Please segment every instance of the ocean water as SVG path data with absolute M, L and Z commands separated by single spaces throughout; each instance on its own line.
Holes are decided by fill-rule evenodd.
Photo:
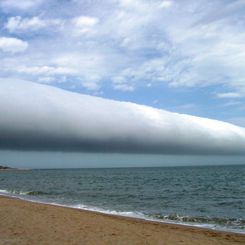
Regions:
M 164 222 L 177 223 L 212 228 L 212 229 L 233 231 L 241 233 L 245 233 L 245 165 L 241 166 L 181 167 L 146 168 L 121 168 L 99 169 L 66 169 L 44 170 L 16 171 L 4 171 L 0 172 L 0 194 L 12 196 L 34 201 L 61 205 L 113 214 L 122 215 Z

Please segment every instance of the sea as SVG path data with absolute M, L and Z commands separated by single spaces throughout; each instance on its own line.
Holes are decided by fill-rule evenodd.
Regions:
M 35 202 L 46 203 L 111 214 L 138 218 L 155 221 L 210 228 L 209 229 L 230 231 L 240 233 L 245 233 L 245 165 L 236 166 L 233 165 L 229 166 L 213 166 L 169 167 L 127 168 L 67 169 L 41 169 L 22 171 L 0 171 L 0 194 L 19 198 Z

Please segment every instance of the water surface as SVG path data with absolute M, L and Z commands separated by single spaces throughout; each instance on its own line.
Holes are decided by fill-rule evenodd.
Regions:
M 245 233 L 245 165 L 239 166 L 185 167 L 141 168 L 80 169 L 66 169 L 44 170 L 18 171 L 4 171 L 0 172 L 0 193 L 7 195 L 15 196 L 31 200 L 49 203 L 53 203 L 80 208 L 147 219 L 194 225 L 208 227 L 215 229 L 228 230 Z

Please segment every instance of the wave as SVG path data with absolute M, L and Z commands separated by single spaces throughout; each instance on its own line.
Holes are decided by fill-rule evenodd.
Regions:
M 42 191 L 29 191 L 24 193 L 26 194 L 24 195 L 37 196 L 43 195 L 47 195 L 50 194 Z
M 49 199 L 41 199 L 41 196 L 49 195 L 50 194 L 45 192 L 39 191 L 16 191 L 0 190 L 0 195 L 16 197 L 21 199 L 39 203 L 51 204 L 52 205 L 67 207 L 73 208 L 113 215 L 128 217 L 158 222 L 177 224 L 207 228 L 217 230 L 227 231 L 245 234 L 245 219 L 225 218 L 214 217 L 196 216 L 183 216 L 176 214 L 163 215 L 161 214 L 152 214 L 150 215 L 142 212 L 134 211 L 122 211 L 107 209 L 102 208 L 94 206 L 82 204 L 65 204 L 58 202 L 54 202 Z M 40 199 L 36 198 L 40 195 Z
M 114 215 L 129 217 L 141 219 L 158 222 L 177 224 L 185 225 L 190 226 L 194 226 L 213 229 L 216 230 L 228 231 L 245 234 L 245 219 L 233 219 L 213 217 L 187 216 L 181 216 L 177 214 L 165 215 L 149 215 L 141 212 L 133 211 L 118 211 L 105 209 L 86 205 L 79 204 L 77 205 L 68 206 L 71 207 L 91 211 Z
M 12 191 L 6 190 L 0 190 L 0 194 L 6 194 L 21 195 L 37 196 L 45 195 L 49 195 L 50 194 L 42 191 L 27 191 L 11 190 Z
M 10 193 L 6 190 L 4 190 L 0 189 L 0 194 L 5 194 Z
M 245 221 L 244 219 L 226 218 L 215 217 L 197 216 L 181 216 L 177 214 L 171 214 L 169 215 L 153 215 L 153 217 L 157 219 L 164 220 L 176 221 L 182 223 L 182 222 L 189 223 L 209 224 L 212 225 L 220 225 L 228 227 L 238 228 L 241 229 L 245 229 Z
M 143 219 L 147 219 L 147 216 L 141 212 L 133 211 L 118 211 L 114 210 L 106 209 L 101 208 L 89 205 L 79 204 L 74 205 L 68 206 L 70 207 L 78 209 L 80 209 L 84 210 L 97 212 L 102 213 L 113 215 L 115 215 L 129 217 Z

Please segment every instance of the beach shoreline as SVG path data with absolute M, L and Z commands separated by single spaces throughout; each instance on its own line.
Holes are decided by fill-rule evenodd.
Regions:
M 237 233 L 213 230 L 205 228 L 151 221 L 135 218 L 97 212 L 49 204 L 39 203 L 6 196 L 0 196 L 0 244 L 206 244 L 245 244 L 245 235 Z
M 3 197 L 25 201 L 38 204 L 48 205 L 56 207 L 61 207 L 70 209 L 74 210 L 78 210 L 82 211 L 95 213 L 101 215 L 111 216 L 120 218 L 131 219 L 140 221 L 153 223 L 167 225 L 174 225 L 192 228 L 202 229 L 204 230 L 221 232 L 235 234 L 241 234 L 245 236 L 245 230 L 244 232 L 239 230 L 231 230 L 219 227 L 218 228 L 211 226 L 209 228 L 208 224 L 193 224 L 185 222 L 175 222 L 171 220 L 161 220 L 156 218 L 152 218 L 145 216 L 142 214 L 137 215 L 137 213 L 131 214 L 124 214 L 124 212 L 121 213 L 121 212 L 105 210 L 94 207 L 90 207 L 90 208 L 85 206 L 67 205 L 59 203 L 53 202 L 42 201 L 37 199 L 37 200 L 25 197 L 17 194 L 18 195 L 9 195 L 7 191 L 6 193 L 0 193 L 0 197 Z

